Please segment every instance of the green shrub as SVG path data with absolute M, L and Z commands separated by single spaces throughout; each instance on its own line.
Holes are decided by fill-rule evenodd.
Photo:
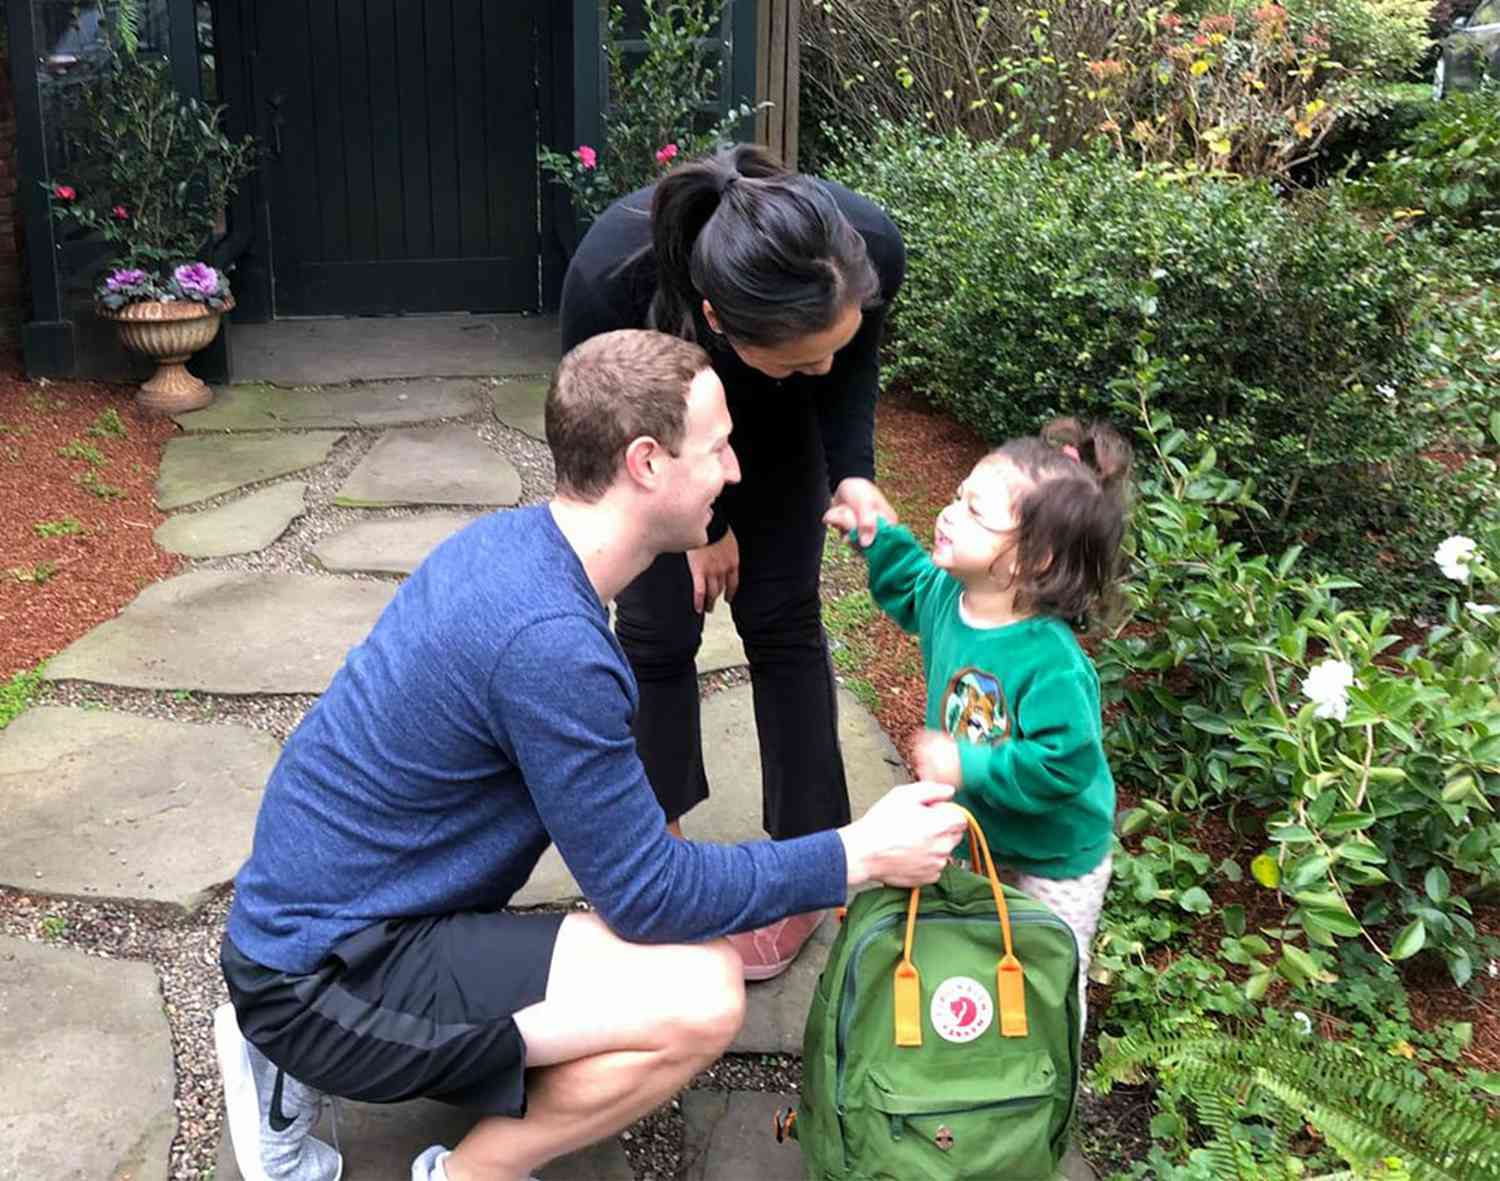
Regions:
M 1347 581 L 1294 575 L 1300 551 L 1248 557 L 1219 533 L 1226 506 L 1243 506 L 1247 490 L 1218 471 L 1212 449 L 1195 454 L 1188 438 L 1155 403 L 1161 366 L 1141 350 L 1132 376 L 1116 384 L 1122 412 L 1134 411 L 1144 461 L 1132 543 L 1135 574 L 1126 588 L 1130 625 L 1101 643 L 1096 656 L 1107 705 L 1120 705 L 1106 733 L 1111 765 L 1120 780 L 1156 803 L 1122 819 L 1124 834 L 1144 832 L 1173 811 L 1226 805 L 1242 810 L 1265 850 L 1247 867 L 1260 886 L 1276 893 L 1276 945 L 1239 946 L 1247 996 L 1258 1001 L 1277 974 L 1296 986 L 1334 979 L 1332 949 L 1345 939 L 1365 938 L 1391 961 L 1436 950 L 1459 985 L 1493 952 L 1471 922 L 1472 899 L 1500 884 L 1500 670 L 1500 614 L 1493 605 L 1500 527 L 1473 538 L 1433 539 L 1433 581 L 1444 575 L 1459 582 L 1440 626 L 1403 650 L 1389 611 L 1356 612 L 1337 601 Z
M 1218 462 L 1232 478 L 1252 480 L 1269 514 L 1240 528 L 1262 550 L 1278 552 L 1310 532 L 1345 529 L 1352 503 L 1377 503 L 1393 464 L 1424 446 L 1424 426 L 1404 405 L 1421 362 L 1409 319 L 1420 304 L 1420 285 L 1408 256 L 1346 212 L 1336 191 L 1287 202 L 1261 185 L 1209 182 L 1190 187 L 1143 176 L 1104 153 L 1053 158 L 886 127 L 873 145 L 855 147 L 835 175 L 889 210 L 909 246 L 907 284 L 893 312 L 890 373 L 994 440 L 1030 431 L 1056 413 L 1108 414 L 1110 381 L 1130 360 L 1138 333 L 1149 319 L 1160 369 L 1157 408 L 1172 413 L 1186 431 L 1217 449 Z M 1362 578 L 1382 546 L 1355 536 L 1367 548 L 1353 575 Z
M 1500 219 L 1500 83 L 1490 81 L 1474 92 L 1453 94 L 1433 105 L 1429 114 L 1405 135 L 1405 146 L 1372 167 L 1353 188 L 1357 199 L 1369 205 L 1387 209 L 1421 209 L 1432 220 L 1470 228 Z

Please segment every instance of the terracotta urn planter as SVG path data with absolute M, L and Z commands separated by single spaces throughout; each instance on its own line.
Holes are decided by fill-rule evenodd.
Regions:
M 212 400 L 212 390 L 185 369 L 192 355 L 211 343 L 218 332 L 221 316 L 235 306 L 231 298 L 221 310 L 190 301 L 150 301 L 130 303 L 117 310 L 99 309 L 100 316 L 117 324 L 121 341 L 128 350 L 154 358 L 160 363 L 156 373 L 141 386 L 135 401 L 145 413 L 167 416 L 202 408 Z

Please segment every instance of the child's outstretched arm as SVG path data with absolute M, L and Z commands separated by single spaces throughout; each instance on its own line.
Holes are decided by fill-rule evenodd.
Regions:
M 915 753 L 916 768 L 920 777 L 954 783 L 1007 810 L 1028 814 L 1043 814 L 1062 801 L 1087 789 L 1109 773 L 1103 749 L 1097 691 L 1074 670 L 1062 669 L 1039 677 L 1019 701 L 1013 723 L 1014 736 L 994 745 L 976 744 L 928 731 L 918 741 Z
M 839 530 L 866 559 L 870 590 L 878 605 L 904 630 L 915 633 L 920 631 L 920 610 L 927 592 L 942 575 L 908 530 L 882 520 L 869 545 L 861 545 L 854 531 L 856 523 L 853 510 L 836 504 L 823 517 L 825 525 Z

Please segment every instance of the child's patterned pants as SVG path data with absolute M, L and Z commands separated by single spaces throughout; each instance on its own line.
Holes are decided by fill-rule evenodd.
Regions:
M 1067 879 L 1051 879 L 1018 872 L 1007 866 L 997 866 L 997 872 L 1004 881 L 1046 905 L 1069 924 L 1075 935 L 1079 949 L 1079 979 L 1080 1029 L 1086 1028 L 1087 1008 L 1086 990 L 1092 943 L 1097 928 L 1112 870 L 1112 857 L 1108 856 L 1099 866 L 1083 876 Z

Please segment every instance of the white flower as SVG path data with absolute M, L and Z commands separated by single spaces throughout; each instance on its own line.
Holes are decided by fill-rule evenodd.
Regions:
M 1500 978 L 1500 961 L 1492 959 L 1487 963 L 1487 969 L 1488 975 L 1492 978 Z
M 1380 383 L 1375 388 L 1377 393 L 1388 400 L 1394 400 L 1396 396 L 1396 389 L 1394 385 L 1390 383 Z
M 1494 604 L 1482 604 L 1472 601 L 1466 601 L 1465 607 L 1475 615 L 1482 618 L 1488 617 L 1500 610 L 1500 605 Z
M 1346 717 L 1349 703 L 1348 690 L 1354 683 L 1353 669 L 1347 662 L 1330 658 L 1322 661 L 1310 670 L 1303 683 L 1303 693 L 1316 704 L 1313 716 L 1342 722 Z
M 1309 1016 L 1304 1011 L 1298 1010 L 1293 1012 L 1292 1016 L 1300 1032 L 1303 1036 L 1307 1036 L 1311 1034 L 1313 1030 L 1313 1024 Z
M 1467 581 L 1470 576 L 1470 563 L 1475 559 L 1476 543 L 1473 539 L 1463 535 L 1455 535 L 1447 538 L 1438 547 L 1433 556 L 1445 576 L 1451 580 L 1462 582 Z

